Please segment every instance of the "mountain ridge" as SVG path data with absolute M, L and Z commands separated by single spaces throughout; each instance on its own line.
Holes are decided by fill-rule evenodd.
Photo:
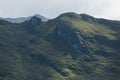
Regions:
M 119 55 L 120 49 L 120 36 L 119 38 L 120 30 L 120 21 L 115 21 L 109 20 L 99 19 L 92 17 L 92 20 L 88 15 L 84 15 L 84 17 L 80 16 L 80 14 L 72 13 L 64 13 L 66 14 L 62 14 L 55 19 L 51 19 L 46 22 L 42 22 L 40 18 L 34 17 L 27 21 L 20 23 L 17 24 L 13 23 L 8 23 L 10 22 L 0 20 L 0 79 L 3 80 L 58 80 L 114 80 L 112 79 L 118 80 L 120 79 L 119 75 L 120 71 L 120 53 Z
M 27 17 L 23 17 L 13 18 L 0 18 L 0 19 L 5 20 L 9 22 L 16 23 L 21 23 L 29 20 L 33 17 L 35 16 L 39 18 L 44 22 L 48 21 L 49 19 L 38 14 L 35 14 L 35 15 Z

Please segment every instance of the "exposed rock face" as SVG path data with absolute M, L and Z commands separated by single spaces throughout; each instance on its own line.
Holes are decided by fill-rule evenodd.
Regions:
M 80 42 L 81 42 L 83 41 L 79 38 L 79 34 L 78 33 L 80 32 L 74 29 L 71 29 L 70 26 L 63 23 L 59 23 L 57 26 L 58 36 L 59 36 L 65 40 L 71 47 L 73 49 L 77 52 L 80 53 L 84 53 L 88 50 L 85 50 L 85 49 Z

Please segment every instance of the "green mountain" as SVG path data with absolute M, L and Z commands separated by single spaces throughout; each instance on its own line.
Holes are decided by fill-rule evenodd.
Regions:
M 41 19 L 37 18 L 38 17 L 33 17 L 28 21 L 21 23 L 12 23 L 2 20 L 0 20 L 0 80 L 120 80 L 120 21 L 118 21 L 102 19 L 95 18 L 91 16 L 84 14 L 78 14 L 74 13 L 69 13 L 61 14 L 61 15 L 54 19 L 52 19 L 46 22 L 42 22 Z

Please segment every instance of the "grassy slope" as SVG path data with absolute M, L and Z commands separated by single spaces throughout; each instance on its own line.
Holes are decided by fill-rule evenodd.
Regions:
M 73 29 L 77 30 L 76 34 L 77 34 L 80 39 L 82 44 L 80 45 L 84 45 L 89 51 L 88 55 L 84 54 L 79 56 L 77 61 L 77 63 L 78 61 L 81 67 L 79 67 L 84 70 L 85 69 L 86 74 L 88 74 L 92 76 L 94 76 L 93 78 L 94 80 L 96 76 L 96 80 L 101 79 L 99 80 L 104 79 L 102 80 L 106 79 L 110 80 L 114 79 L 114 76 L 116 76 L 116 80 L 120 78 L 119 77 L 118 73 L 120 72 L 119 63 L 119 55 L 120 57 L 119 51 L 120 53 L 119 47 L 120 49 L 119 41 L 119 37 L 116 35 L 119 35 L 119 31 L 120 29 L 118 27 L 118 31 L 116 31 L 112 29 L 108 26 L 102 25 L 98 23 L 90 21 L 87 21 L 87 22 L 75 17 L 71 19 L 71 18 L 67 16 L 68 17 L 64 16 L 66 17 L 62 17 L 62 21 L 63 21 Z M 82 67 L 83 64 L 83 68 L 81 68 Z M 83 36 L 85 37 L 80 37 Z M 83 62 L 80 61 L 82 60 Z M 97 78 L 98 77 L 100 78 Z
M 46 23 L 36 24 L 32 26 L 31 22 L 27 22 L 19 24 L 11 24 L 6 22 L 4 26 L 4 24 L 0 25 L 0 80 L 71 80 L 103 80 L 119 80 L 120 67 L 119 56 L 120 56 L 119 52 L 120 45 L 117 43 L 119 43 L 119 39 L 118 35 L 120 30 L 116 31 L 112 29 L 108 26 L 91 21 L 86 21 L 82 20 L 80 16 L 76 14 L 68 15 L 65 14 L 53 20 L 51 20 Z M 56 32 L 57 28 L 59 24 L 63 24 L 69 28 L 70 30 L 74 30 L 75 35 L 79 38 L 80 42 L 81 45 L 85 47 L 88 51 L 88 53 L 85 53 L 79 54 L 71 48 L 71 47 L 63 37 L 58 35 Z

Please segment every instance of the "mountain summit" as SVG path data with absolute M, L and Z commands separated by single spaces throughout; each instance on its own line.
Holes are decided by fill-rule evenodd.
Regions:
M 35 17 L 35 16 L 39 18 L 44 22 L 48 21 L 48 18 L 42 16 L 38 14 L 35 14 L 35 15 L 27 17 L 23 17 L 15 18 L 2 18 L 0 19 L 5 20 L 9 22 L 16 23 L 21 23 L 29 20 L 33 17 Z
M 84 14 L 77 14 L 72 12 L 70 13 L 66 13 L 62 14 L 56 18 L 54 19 L 43 22 L 41 18 L 40 19 L 38 14 L 28 20 L 17 24 L 5 21 L 6 20 L 0 20 L 0 80 L 120 80 L 120 75 L 119 77 L 120 71 L 120 21 L 117 21 L 102 19 L 95 18 L 91 16 Z

